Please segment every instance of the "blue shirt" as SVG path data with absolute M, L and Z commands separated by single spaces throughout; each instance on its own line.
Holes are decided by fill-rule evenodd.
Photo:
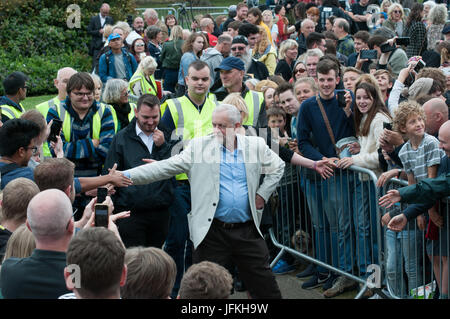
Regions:
M 9 182 L 13 180 L 21 177 L 29 179 L 33 181 L 34 181 L 34 172 L 32 168 L 26 167 L 20 167 L 14 170 L 13 170 L 6 174 L 1 176 L 1 185 L 0 189 L 4 189 L 4 188 Z M 0 162 L 0 167 L 2 167 L 8 165 L 7 163 Z
M 242 151 L 239 147 L 232 152 L 231 152 L 222 146 L 222 155 L 220 167 L 220 180 L 219 199 L 218 206 L 215 213 L 215 218 L 227 223 L 240 223 L 248 221 L 251 219 L 250 213 L 250 207 L 248 197 L 248 191 L 245 166 Z

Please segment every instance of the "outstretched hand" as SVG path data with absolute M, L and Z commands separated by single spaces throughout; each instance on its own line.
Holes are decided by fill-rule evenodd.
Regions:
M 113 167 L 109 169 L 108 168 L 110 179 L 110 183 L 117 187 L 127 187 L 132 185 L 133 184 L 130 178 L 126 177 L 122 172 L 117 170 L 117 163 L 115 163 Z
M 386 208 L 389 208 L 396 203 L 400 202 L 401 198 L 400 194 L 398 190 L 389 190 L 386 195 L 382 196 L 379 200 L 379 205 Z
M 333 169 L 329 164 L 328 160 L 321 160 L 316 162 L 316 166 L 315 168 L 316 172 L 320 174 L 323 179 L 325 179 L 329 178 L 334 175 L 332 174 L 334 173 Z M 333 165 L 335 165 L 334 162 Z

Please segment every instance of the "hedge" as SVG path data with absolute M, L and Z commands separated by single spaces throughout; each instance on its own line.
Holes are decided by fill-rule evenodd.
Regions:
M 0 4 L 0 45 L 0 81 L 14 71 L 22 71 L 30 77 L 30 88 L 28 92 L 28 96 L 57 93 L 53 83 L 57 70 L 69 65 L 79 71 L 91 71 L 92 58 L 88 54 L 88 46 L 92 37 L 86 32 L 91 17 L 97 14 L 103 1 L 73 0 L 50 1 L 46 0 L 2 0 Z M 115 21 L 126 21 L 127 15 L 135 15 L 135 0 L 109 0 L 111 15 Z M 66 10 L 68 6 L 76 3 L 80 8 L 80 28 L 68 28 L 67 21 L 70 13 Z M 0 95 L 4 94 L 2 85 L 0 87 Z

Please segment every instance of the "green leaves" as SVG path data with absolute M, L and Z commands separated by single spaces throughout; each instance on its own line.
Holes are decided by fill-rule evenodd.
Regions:
M 91 38 L 86 31 L 90 18 L 98 13 L 100 5 L 98 1 L 84 0 L 61 0 L 57 1 L 43 0 L 0 0 L 0 7 L 0 58 L 0 81 L 3 81 L 4 77 L 14 71 L 22 71 L 30 77 L 30 88 L 27 95 L 46 94 L 56 93 L 53 83 L 57 70 L 62 67 L 70 66 L 80 71 L 91 71 L 92 58 L 88 54 L 88 48 Z M 135 15 L 135 0 L 110 0 L 111 13 L 115 21 L 125 21 L 128 14 Z M 72 4 L 80 5 L 81 12 L 81 28 L 71 29 L 67 27 L 67 16 L 66 7 Z M 3 88 L 0 84 L 0 95 L 4 95 Z

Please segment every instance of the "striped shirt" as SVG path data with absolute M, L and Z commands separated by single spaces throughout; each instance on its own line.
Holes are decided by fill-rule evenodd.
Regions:
M 93 135 L 92 129 L 93 123 L 93 117 L 100 107 L 97 101 L 93 103 L 85 117 L 82 120 L 72 107 L 69 98 L 62 102 L 60 107 L 64 107 L 69 114 L 72 122 L 70 136 L 70 141 L 65 141 L 64 132 L 61 132 L 61 138 L 63 142 L 63 146 L 64 156 L 75 163 L 77 171 L 90 170 L 95 170 L 100 168 L 105 160 L 109 149 L 110 144 L 115 134 L 113 117 L 109 108 L 105 108 L 101 119 L 101 125 L 99 137 L 100 143 L 96 149 L 92 143 Z M 50 108 L 47 117 L 47 122 L 55 118 L 60 119 L 58 113 L 54 108 Z M 76 176 L 85 176 L 81 175 L 76 174 Z
M 415 151 L 412 147 L 410 141 L 404 144 L 399 153 L 399 158 L 401 159 L 405 172 L 409 174 L 413 174 L 416 182 L 418 182 L 425 178 L 428 178 L 428 167 L 440 164 L 441 159 L 445 154 L 439 147 L 439 141 L 435 137 L 425 133 L 421 143 Z

